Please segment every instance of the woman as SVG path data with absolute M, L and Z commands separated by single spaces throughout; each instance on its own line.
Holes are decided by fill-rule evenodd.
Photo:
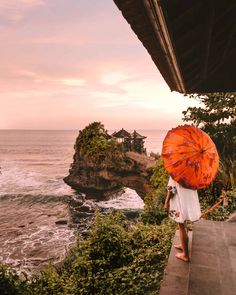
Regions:
M 193 222 L 199 220 L 201 216 L 200 206 L 197 191 L 189 189 L 183 187 L 175 181 L 170 177 L 168 184 L 168 191 L 164 207 L 167 212 L 169 212 L 169 217 L 178 223 L 180 240 L 181 244 L 179 245 L 174 245 L 174 247 L 182 251 L 182 252 L 176 254 L 176 258 L 180 259 L 187 262 L 189 261 L 188 238 L 187 221 L 191 221 Z

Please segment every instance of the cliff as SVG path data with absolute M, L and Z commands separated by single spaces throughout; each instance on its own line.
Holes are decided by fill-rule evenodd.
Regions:
M 103 198 L 121 190 L 124 187 L 128 187 L 135 190 L 140 197 L 144 198 L 146 194 L 152 190 L 152 188 L 149 179 L 153 168 L 155 164 L 155 160 L 152 158 L 132 152 L 129 152 L 124 154 L 122 158 L 120 158 L 118 162 L 103 161 L 102 163 L 95 163 L 88 158 L 80 157 L 76 157 L 76 161 L 73 163 L 68 176 L 64 178 L 64 181 L 73 188 L 81 192 L 98 197 Z
M 74 160 L 69 171 L 69 175 L 63 179 L 64 181 L 73 188 L 88 195 L 99 198 L 103 198 L 113 194 L 122 190 L 123 187 L 128 187 L 135 190 L 140 197 L 144 198 L 146 194 L 152 190 L 152 188 L 149 180 L 152 170 L 155 165 L 155 159 L 142 154 L 131 152 L 123 153 L 120 148 L 120 145 L 110 137 L 101 124 L 96 122 L 91 124 L 81 131 L 77 139 L 76 138 Z

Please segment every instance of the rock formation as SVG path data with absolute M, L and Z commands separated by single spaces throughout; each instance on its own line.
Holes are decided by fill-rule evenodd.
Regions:
M 75 156 L 75 160 L 71 167 L 69 175 L 63 179 L 64 181 L 73 188 L 79 191 L 89 195 L 103 198 L 120 191 L 124 187 L 128 187 L 135 190 L 140 197 L 144 198 L 146 194 L 152 190 L 149 180 L 152 170 L 155 164 L 155 160 L 152 158 L 132 152 L 126 152 L 123 156 L 117 163 L 107 161 L 97 164 L 87 158 Z
M 93 197 L 102 198 L 107 197 L 121 191 L 125 186 L 135 190 L 140 197 L 144 198 L 146 194 L 152 190 L 152 189 L 149 179 L 155 164 L 155 159 L 142 154 L 131 152 L 124 153 L 120 148 L 120 144 L 109 135 L 101 123 L 94 122 L 81 131 L 76 141 L 75 146 L 74 162 L 72 164 L 68 176 L 64 178 L 64 181 L 73 188 L 77 190 Z

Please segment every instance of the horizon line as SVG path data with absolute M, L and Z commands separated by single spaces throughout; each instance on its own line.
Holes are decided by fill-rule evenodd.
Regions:
M 27 129 L 23 128 L 21 129 L 11 128 L 13 129 L 8 128 L 6 129 L 0 129 L 0 131 L 77 131 L 82 130 L 85 128 L 81 129 Z M 167 131 L 170 129 L 158 129 L 160 128 L 154 129 L 147 129 L 135 128 L 137 129 L 129 128 L 125 128 L 128 130 L 134 130 L 151 131 Z M 107 130 L 117 130 L 120 128 L 104 128 Z

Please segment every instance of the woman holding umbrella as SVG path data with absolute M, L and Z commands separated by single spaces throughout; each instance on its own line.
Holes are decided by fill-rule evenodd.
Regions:
M 173 129 L 168 132 L 163 142 L 162 155 L 165 167 L 170 176 L 168 184 L 168 190 L 164 208 L 169 213 L 169 217 L 178 223 L 180 240 L 181 244 L 179 245 L 175 245 L 176 248 L 181 250 L 182 252 L 176 254 L 176 257 L 184 261 L 189 261 L 188 242 L 188 235 L 186 223 L 188 220 L 193 222 L 199 220 L 201 216 L 200 206 L 198 198 L 197 189 L 202 189 L 209 185 L 214 179 L 218 169 L 219 163 L 219 157 L 215 145 L 209 136 L 201 130 L 193 126 L 185 125 Z
M 179 234 L 181 243 L 180 245 L 175 245 L 175 248 L 182 250 L 182 252 L 176 254 L 176 257 L 185 261 L 189 261 L 188 244 L 188 238 L 187 221 L 191 221 L 193 222 L 199 220 L 201 216 L 200 206 L 198 198 L 197 190 L 186 189 L 180 185 L 170 177 L 167 190 L 168 190 L 164 208 L 169 212 L 169 217 L 178 223 L 179 230 Z

